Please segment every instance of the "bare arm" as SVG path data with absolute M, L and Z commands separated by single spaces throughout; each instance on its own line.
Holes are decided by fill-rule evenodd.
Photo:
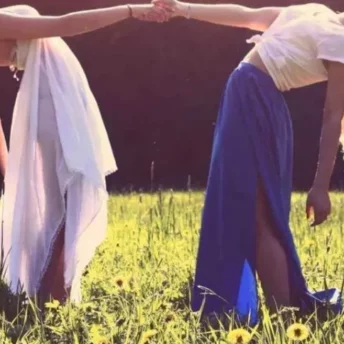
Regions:
M 344 112 L 344 88 L 343 84 L 344 74 L 344 64 L 334 62 L 329 64 L 328 81 L 327 92 L 323 117 L 322 131 L 321 135 L 318 165 L 313 186 L 319 188 L 328 190 L 339 145 L 339 140 L 341 132 L 341 123 Z
M 129 17 L 131 13 L 127 5 L 76 12 L 60 16 L 22 16 L 5 12 L 0 10 L 0 39 L 7 39 L 26 40 L 58 36 L 61 37 L 73 36 L 93 31 L 116 23 Z M 154 7 L 151 5 L 131 5 L 132 10 L 135 17 L 150 11 Z
M 0 171 L 3 177 L 5 177 L 5 173 L 7 165 L 8 152 L 7 145 L 1 121 L 0 119 Z
M 339 141 L 341 133 L 341 126 L 344 110 L 344 87 L 343 83 L 344 73 L 344 64 L 334 62 L 330 62 L 328 69 L 328 81 L 327 92 L 324 110 L 319 152 L 318 165 L 312 188 L 308 196 L 306 208 L 307 218 L 314 212 L 314 225 L 321 224 L 331 212 L 331 203 L 328 194 L 332 174 L 339 145 Z
M 283 8 L 281 7 L 268 7 L 256 8 L 256 9 L 234 4 L 189 4 L 174 0 L 154 0 L 153 2 L 155 5 L 174 9 L 174 16 L 181 16 L 222 25 L 245 28 L 263 32 L 271 25 L 281 12 Z

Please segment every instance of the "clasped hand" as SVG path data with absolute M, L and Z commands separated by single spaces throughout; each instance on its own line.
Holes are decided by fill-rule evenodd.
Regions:
M 174 0 L 153 0 L 150 7 L 144 11 L 137 13 L 134 17 L 141 20 L 151 22 L 158 22 L 160 23 L 169 21 L 171 18 L 177 14 L 178 5 L 178 1 Z

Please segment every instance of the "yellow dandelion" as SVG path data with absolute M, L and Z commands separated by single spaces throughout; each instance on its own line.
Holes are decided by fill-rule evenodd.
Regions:
M 305 244 L 306 248 L 307 246 L 310 247 L 315 247 L 316 246 L 316 242 L 314 240 L 310 239 L 308 239 Z
M 106 336 L 102 333 L 105 332 L 105 329 L 104 329 L 99 325 L 92 325 L 89 334 L 91 341 L 94 344 L 108 344 L 111 342 L 105 337 Z
M 98 337 L 94 342 L 94 344 L 110 344 L 110 341 L 105 337 Z
M 304 325 L 299 323 L 296 323 L 292 325 L 287 329 L 287 334 L 288 338 L 294 341 L 302 341 L 308 338 L 309 334 L 309 330 L 307 326 Z
M 61 303 L 57 300 L 53 300 L 52 302 L 46 302 L 45 304 L 45 308 L 50 309 L 55 309 L 59 308 L 60 304 Z
M 158 331 L 156 330 L 149 330 L 145 332 L 144 332 L 141 337 L 140 342 L 140 344 L 145 344 L 149 343 L 150 339 L 158 333 Z
M 229 333 L 227 337 L 227 342 L 230 344 L 248 344 L 251 340 L 252 336 L 249 332 L 244 329 L 238 328 L 240 329 L 235 329 L 230 332 Z

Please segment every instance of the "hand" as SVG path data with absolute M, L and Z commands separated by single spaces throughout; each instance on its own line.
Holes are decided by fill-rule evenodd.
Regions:
M 308 194 L 306 205 L 306 215 L 308 220 L 312 215 L 313 221 L 311 226 L 315 226 L 319 225 L 325 221 L 331 212 L 331 203 L 328 191 L 324 189 L 313 187 Z
M 171 15 L 171 17 L 180 16 L 187 16 L 188 5 L 182 2 L 175 0 L 152 0 L 152 5 L 153 3 L 156 8 L 161 8 L 166 10 L 167 12 L 168 10 Z
M 165 9 L 160 7 L 157 7 L 153 5 L 131 5 L 133 17 L 144 21 L 150 21 L 159 22 L 161 23 L 169 20 L 171 16 L 171 15 L 168 10 Z

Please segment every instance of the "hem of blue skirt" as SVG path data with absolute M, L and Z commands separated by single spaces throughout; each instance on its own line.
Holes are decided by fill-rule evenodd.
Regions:
M 342 291 L 337 288 L 331 288 L 326 290 L 315 292 L 306 291 L 299 301 L 299 305 L 293 305 L 284 308 L 294 309 L 300 316 L 311 316 L 316 313 L 320 309 L 325 309 L 335 315 L 339 315 L 343 313 L 343 308 Z M 260 312 L 260 307 L 257 307 L 246 312 L 240 312 L 237 307 L 230 307 L 223 305 L 222 310 L 216 310 L 214 309 L 202 312 L 202 319 L 212 315 L 230 314 L 232 319 L 237 323 L 252 326 L 257 325 L 261 319 Z M 196 312 L 201 310 L 192 309 Z

